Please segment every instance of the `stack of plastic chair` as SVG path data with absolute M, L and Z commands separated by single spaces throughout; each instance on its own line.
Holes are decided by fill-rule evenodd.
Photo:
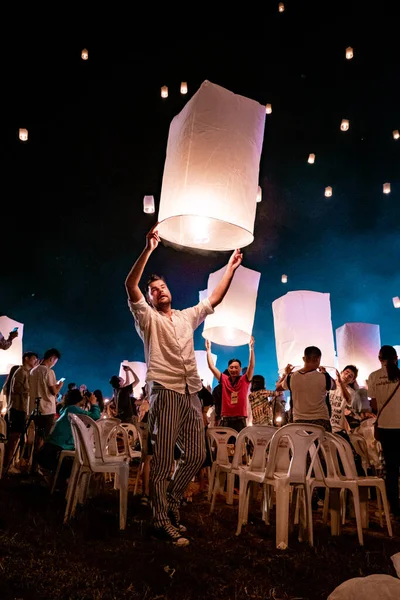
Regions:
M 70 421 L 74 437 L 76 451 L 74 465 L 70 478 L 67 496 L 67 505 L 64 517 L 64 523 L 75 515 L 76 507 L 80 498 L 85 498 L 90 475 L 94 473 L 114 473 L 118 481 L 119 497 L 119 517 L 120 529 L 125 529 L 127 516 L 127 504 L 129 469 L 129 453 L 127 448 L 125 454 L 121 456 L 108 456 L 103 453 L 99 430 L 95 421 L 86 416 L 84 423 L 81 415 L 70 414 L 68 417 Z
M 208 501 L 210 501 L 212 496 L 213 490 L 215 483 L 215 478 L 216 470 L 218 465 L 230 465 L 231 463 L 229 457 L 227 446 L 228 442 L 232 438 L 236 439 L 238 435 L 237 431 L 231 428 L 225 427 L 207 427 L 207 441 L 209 448 L 212 464 L 210 472 L 208 494 Z
M 130 423 L 121 423 L 121 427 L 125 429 L 128 435 L 129 447 L 129 451 L 131 459 L 137 458 L 141 458 L 142 453 L 141 450 L 136 450 L 136 443 L 139 442 L 141 448 L 140 437 L 136 426 Z
M 4 463 L 5 447 L 5 441 L 7 437 L 7 428 L 5 420 L 1 415 L 0 418 L 0 480 L 2 477 Z

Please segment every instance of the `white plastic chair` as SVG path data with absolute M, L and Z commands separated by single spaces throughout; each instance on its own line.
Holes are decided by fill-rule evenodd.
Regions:
M 208 494 L 208 501 L 210 501 L 212 496 L 213 490 L 215 483 L 215 477 L 217 465 L 230 465 L 229 456 L 227 446 L 228 442 L 232 437 L 236 439 L 238 435 L 237 431 L 231 428 L 225 427 L 207 427 L 207 441 L 209 448 L 212 464 L 210 472 Z
M 56 485 L 61 467 L 63 460 L 67 457 L 75 457 L 75 450 L 63 450 L 60 454 L 56 471 L 54 476 L 54 480 L 51 489 L 51 494 L 53 494 L 56 488 Z
M 147 456 L 148 452 L 147 442 L 149 434 L 149 428 L 148 423 L 140 421 L 136 424 L 137 433 L 138 433 L 140 444 L 140 460 L 136 476 L 134 490 L 134 495 L 137 495 L 138 491 L 138 487 L 141 476 L 142 477 L 145 460 Z
M 121 427 L 125 429 L 128 435 L 129 451 L 131 459 L 137 458 L 141 458 L 142 454 L 142 450 L 135 450 L 136 444 L 138 441 L 141 448 L 141 442 L 137 427 L 130 423 L 121 423 Z
M 119 512 L 120 530 L 125 529 L 127 517 L 127 504 L 129 469 L 129 455 L 121 457 L 107 456 L 102 452 L 102 445 L 98 429 L 95 422 L 89 416 L 90 421 L 83 422 L 82 415 L 68 414 L 70 420 L 75 442 L 76 452 L 74 467 L 71 474 L 66 511 L 64 517 L 64 522 L 68 521 L 69 518 L 74 516 L 81 490 L 82 485 L 86 487 L 85 479 L 93 473 L 100 472 L 105 473 L 109 472 L 114 473 L 118 479 L 119 494 L 120 502 Z M 119 424 L 114 427 L 120 427 Z
M 5 439 L 6 441 L 7 435 L 7 425 L 5 420 L 1 415 L 0 417 L 0 480 L 2 477 L 4 462 L 5 450 Z M 4 441 L 1 441 L 3 437 Z

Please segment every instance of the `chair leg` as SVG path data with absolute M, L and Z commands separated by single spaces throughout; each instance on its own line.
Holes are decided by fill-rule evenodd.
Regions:
M 220 475 L 219 468 L 217 467 L 215 472 L 213 485 L 212 500 L 210 508 L 210 514 L 214 512 L 215 506 L 216 497 L 219 492 L 220 488 Z
M 381 528 L 383 528 L 383 516 L 382 503 L 381 492 L 378 486 L 375 487 L 376 490 L 377 500 L 379 517 L 380 525 Z
M 62 461 L 63 463 L 64 456 L 61 456 L 58 462 L 56 471 L 54 476 L 54 480 L 51 488 L 51 492 L 49 493 L 53 494 L 55 490 L 56 485 L 61 467 Z
M 392 524 L 391 526 L 390 512 L 389 505 L 385 488 L 384 485 L 380 488 L 380 493 L 382 497 L 383 506 L 388 534 L 391 537 L 393 537 Z
M 134 489 L 134 495 L 137 495 L 138 491 L 138 486 L 140 478 L 143 476 L 144 462 L 141 458 L 140 462 L 136 476 L 135 484 Z
M 120 484 L 119 489 L 119 501 L 120 505 L 119 508 L 120 530 L 124 530 L 126 528 L 127 516 L 128 490 L 129 469 L 129 465 L 127 462 L 120 471 L 119 474 L 119 480 Z
M 66 495 L 67 505 L 66 503 L 66 508 L 64 516 L 64 525 L 70 519 L 71 515 L 72 507 L 74 498 L 77 492 L 77 485 L 80 471 L 81 467 L 75 460 L 74 463 L 70 478 Z
M 215 483 L 216 464 L 217 463 L 213 462 L 211 468 L 211 470 L 209 480 L 209 484 L 207 498 L 208 501 L 211 501 L 212 496 Z
M 231 473 L 227 473 L 227 494 L 226 503 L 229 505 L 233 505 L 233 499 L 234 487 L 235 475 Z
M 360 501 L 358 487 L 357 485 L 352 491 L 353 493 L 353 497 L 355 513 L 356 517 L 357 529 L 359 543 L 362 547 L 363 545 L 362 519 Z
M 325 494 L 323 510 L 323 516 L 322 514 L 324 524 L 327 524 L 329 512 L 329 488 L 327 487 L 325 487 Z
M 348 495 L 346 488 L 342 488 L 340 492 L 340 505 L 341 507 L 342 525 L 344 525 L 346 521 L 347 501 L 347 497 Z
M 236 533 L 237 536 L 241 534 L 241 531 L 244 520 L 244 514 L 246 509 L 245 504 L 246 506 L 246 500 L 248 492 L 247 488 L 249 484 L 245 472 L 243 475 L 239 477 L 239 496 L 238 519 L 238 523 Z
M 287 549 L 288 545 L 289 505 L 290 488 L 289 481 L 276 481 L 276 547 L 279 549 Z

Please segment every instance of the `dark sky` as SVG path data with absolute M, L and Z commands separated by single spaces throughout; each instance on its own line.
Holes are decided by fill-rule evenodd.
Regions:
M 25 323 L 24 348 L 43 352 L 51 345 L 63 352 L 55 374 L 110 394 L 109 379 L 122 359 L 143 360 L 143 349 L 127 307 L 124 280 L 157 216 L 142 213 L 143 195 L 152 193 L 159 202 L 169 123 L 205 79 L 273 107 L 273 114 L 267 117 L 260 172 L 263 200 L 257 207 L 254 243 L 244 249 L 244 266 L 262 271 L 254 329 L 256 341 L 256 371 L 266 376 L 268 386 L 273 385 L 277 371 L 271 302 L 289 290 L 305 289 L 331 293 L 333 328 L 354 320 L 380 324 L 382 343 L 400 344 L 400 310 L 394 310 L 391 297 L 400 295 L 400 140 L 394 141 L 391 130 L 400 129 L 400 55 L 393 4 L 379 3 L 369 15 L 363 2 L 359 11 L 351 11 L 351 4 L 325 3 L 286 2 L 286 12 L 279 15 L 275 1 L 248 35 L 206 33 L 202 36 L 166 32 L 165 42 L 155 33 L 142 39 L 85 34 L 20 37 L 4 61 L 1 151 L 2 177 L 2 230 L 0 312 Z M 184 252 L 160 245 L 146 272 L 161 272 L 167 277 L 176 309 L 196 303 L 210 273 L 224 266 L 230 254 Z M 214 346 L 220 369 L 233 354 L 247 363 L 247 346 L 235 349 Z M 19 126 L 29 129 L 28 143 L 18 141 Z M 342 134 L 339 124 L 344 117 L 350 120 L 350 130 Z M 196 349 L 204 349 L 200 327 L 195 336 Z M 180 81 L 188 81 L 189 95 L 180 96 Z M 345 47 L 354 47 L 354 60 L 345 61 Z M 168 100 L 160 98 L 160 86 L 169 85 Z M 391 182 L 392 194 L 382 194 L 383 182 Z M 333 197 L 324 198 L 324 187 L 333 186 Z M 90 60 L 82 61 L 79 54 L 87 46 Z M 307 165 L 309 152 L 316 153 L 316 164 Z M 281 273 L 288 273 L 288 285 L 281 284 Z

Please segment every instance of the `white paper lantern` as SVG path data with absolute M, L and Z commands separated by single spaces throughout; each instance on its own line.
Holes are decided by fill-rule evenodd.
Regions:
M 315 160 L 315 154 L 311 153 L 310 153 L 308 159 L 308 163 L 310 164 L 314 164 Z
M 155 207 L 154 196 L 150 195 L 145 195 L 143 201 L 143 208 L 144 212 L 148 214 L 156 212 L 155 211 Z
M 224 299 L 215 309 L 214 313 L 207 316 L 204 325 L 202 336 L 217 344 L 228 346 L 240 346 L 248 343 L 251 337 L 254 321 L 258 288 L 261 274 L 256 271 L 247 268 L 240 265 L 237 269 L 229 289 Z M 209 297 L 224 275 L 226 267 L 210 274 L 208 279 L 207 296 Z M 204 298 L 205 293 L 200 291 L 200 300 Z
M 20 128 L 19 131 L 19 139 L 22 141 L 27 141 L 28 139 L 28 130 L 24 128 Z
M 23 343 L 23 333 L 24 325 L 6 316 L 0 316 L 0 331 L 4 338 L 8 339 L 10 332 L 16 327 L 18 327 L 18 337 L 14 338 L 11 346 L 6 350 L 0 349 L 0 375 L 7 375 L 13 365 L 22 365 Z
M 400 297 L 396 296 L 398 297 L 393 297 L 393 304 L 395 308 L 400 308 Z
M 341 131 L 345 131 L 349 130 L 349 120 L 347 119 L 342 119 L 340 127 Z
M 393 130 L 393 138 L 396 140 L 398 140 L 400 136 L 399 130 Z
M 330 367 L 335 365 L 334 341 L 331 317 L 330 294 L 311 291 L 292 291 L 272 302 L 278 369 L 281 374 L 289 363 L 297 367 L 303 366 L 304 349 L 309 346 L 316 346 L 322 351 L 321 365 Z
M 88 60 L 88 51 L 86 48 L 82 50 L 81 55 L 82 60 Z
M 266 103 L 266 114 L 271 114 L 272 112 L 272 106 L 269 102 L 267 105 Z
M 353 364 L 359 369 L 358 380 L 360 385 L 364 385 L 366 380 L 371 372 L 381 367 L 378 356 L 381 345 L 380 330 L 379 325 L 353 322 L 355 323 L 347 323 L 336 329 L 336 341 L 339 369 L 342 370 L 346 365 Z
M 353 49 L 352 47 L 348 47 L 347 46 L 345 55 L 348 60 L 352 59 L 354 55 Z
M 287 283 L 288 279 L 288 276 L 285 274 L 284 273 L 281 277 L 281 282 L 283 283 Z
M 285 8 L 284 3 L 280 2 L 278 6 L 278 9 L 280 13 L 284 12 Z
M 400 359 L 400 345 L 395 345 L 393 346 L 397 354 L 399 361 Z
M 325 197 L 331 197 L 332 195 L 332 188 L 331 186 L 327 186 L 325 189 Z
M 383 186 L 383 193 L 388 194 L 391 192 L 391 184 L 389 183 L 384 183 Z
M 161 97 L 163 98 L 167 98 L 168 96 L 168 87 L 166 86 L 162 86 L 161 89 Z
M 129 366 L 136 374 L 139 379 L 139 383 L 133 388 L 133 394 L 136 399 L 140 398 L 142 391 L 142 387 L 145 385 L 146 381 L 147 368 L 146 363 L 142 362 L 134 361 L 129 361 L 125 360 L 120 363 L 119 377 L 126 379 L 126 373 L 123 369 L 123 366 Z M 132 376 L 128 371 L 129 375 L 129 381 L 132 382 Z
M 254 240 L 253 235 L 260 160 L 264 132 L 265 116 L 263 106 L 252 100 L 235 94 L 206 80 L 173 121 L 170 127 L 158 218 L 159 223 L 158 230 L 162 238 L 178 245 L 194 248 L 225 251 L 246 246 Z
M 212 389 L 213 385 L 213 375 L 208 366 L 207 359 L 207 352 L 202 350 L 195 351 L 195 355 L 197 366 L 198 373 L 205 387 L 210 386 Z M 213 360 L 215 366 L 217 362 L 217 355 L 212 353 L 211 355 Z
M 257 196 L 257 203 L 261 202 L 262 198 L 262 189 L 259 185 L 258 187 Z
M 181 94 L 187 94 L 188 90 L 187 82 L 181 82 L 180 91 Z

